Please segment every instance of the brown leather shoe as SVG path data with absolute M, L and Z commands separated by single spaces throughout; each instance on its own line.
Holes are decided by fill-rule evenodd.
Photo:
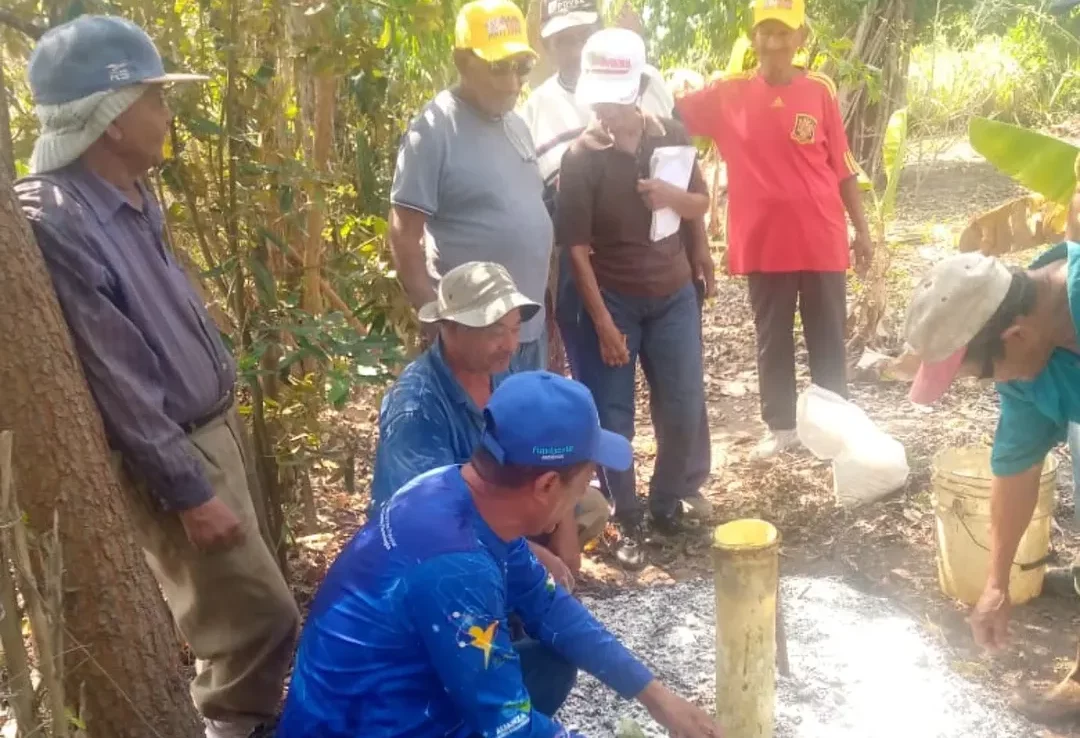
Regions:
M 1080 682 L 1072 674 L 1047 692 L 1040 695 L 1016 697 L 1011 702 L 1011 706 L 1018 712 L 1034 722 L 1045 724 L 1056 724 L 1080 720 Z

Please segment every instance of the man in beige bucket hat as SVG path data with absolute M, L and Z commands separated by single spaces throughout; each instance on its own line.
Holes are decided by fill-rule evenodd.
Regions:
M 417 314 L 421 322 L 438 325 L 438 340 L 404 370 L 383 400 L 379 421 L 380 434 L 372 485 L 372 510 L 380 508 L 392 495 L 417 476 L 440 467 L 468 462 L 479 442 L 485 425 L 484 409 L 494 389 L 509 375 L 510 363 L 517 350 L 521 325 L 540 310 L 540 305 L 520 292 L 505 267 L 491 262 L 468 262 L 448 271 L 438 283 L 436 299 L 422 306 Z M 598 489 L 591 486 L 577 509 L 574 521 L 568 520 L 544 541 L 534 542 L 534 552 L 557 579 L 569 585 L 580 566 L 580 545 L 601 534 L 609 516 L 608 503 Z
M 1043 254 L 1025 270 L 1007 266 L 994 258 L 975 253 L 955 255 L 936 264 L 915 290 L 907 316 L 906 341 L 923 362 L 911 390 L 911 400 L 928 405 L 942 396 L 957 375 L 996 380 L 1001 410 L 992 450 L 990 569 L 984 591 L 969 618 L 978 644 L 997 651 L 1007 644 L 1010 605 L 1009 587 L 1018 545 L 1034 514 L 1045 455 L 1065 440 L 1068 424 L 1080 422 L 1080 250 L 1071 226 L 1068 240 Z M 1075 667 L 1059 685 L 1043 696 L 1015 700 L 1014 707 L 1033 719 L 1048 723 L 1080 717 L 1080 653 Z

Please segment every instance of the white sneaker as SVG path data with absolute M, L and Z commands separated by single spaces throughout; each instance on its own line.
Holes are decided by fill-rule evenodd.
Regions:
M 756 459 L 766 459 L 771 458 L 783 452 L 788 451 L 800 445 L 796 430 L 783 430 L 781 431 L 770 431 L 752 451 L 751 458 Z
M 204 718 L 206 738 L 248 738 L 261 723 L 257 720 L 245 719 L 234 721 L 221 721 Z

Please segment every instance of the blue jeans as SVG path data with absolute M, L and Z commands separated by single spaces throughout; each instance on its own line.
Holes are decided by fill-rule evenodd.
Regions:
M 528 692 L 533 709 L 548 717 L 553 717 L 568 697 L 576 681 L 577 669 L 547 646 L 535 640 L 526 638 L 514 642 L 520 661 L 524 686 Z
M 635 368 L 639 355 L 650 392 L 650 405 L 657 446 L 656 462 L 649 487 L 649 509 L 655 515 L 667 516 L 676 512 L 680 500 L 697 496 L 709 470 L 708 422 L 705 407 L 700 309 L 694 284 L 689 283 L 671 295 L 658 298 L 635 297 L 602 290 L 603 299 L 618 329 L 626 335 L 630 361 L 621 367 L 610 367 L 603 363 L 596 331 L 590 316 L 583 312 L 581 339 L 577 346 L 580 380 L 589 387 L 597 404 L 601 426 L 632 440 L 635 430 Z M 617 521 L 633 524 L 643 516 L 637 495 L 634 469 L 622 472 L 607 469 L 601 477 L 615 503 Z
M 538 340 L 521 343 L 515 355 L 511 358 L 510 371 L 514 373 L 525 371 L 542 370 L 547 368 L 548 348 L 547 332 L 546 326 Z

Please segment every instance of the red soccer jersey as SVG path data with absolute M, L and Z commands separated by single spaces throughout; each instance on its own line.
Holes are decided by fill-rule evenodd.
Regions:
M 728 167 L 728 210 L 729 268 L 731 273 L 806 271 L 845 271 L 849 265 L 849 244 L 845 211 L 838 184 L 859 171 L 850 151 L 836 97 L 836 87 L 829 78 L 812 72 L 796 76 L 790 84 L 770 87 L 755 71 L 717 81 L 676 101 L 679 114 L 690 134 L 713 139 Z

